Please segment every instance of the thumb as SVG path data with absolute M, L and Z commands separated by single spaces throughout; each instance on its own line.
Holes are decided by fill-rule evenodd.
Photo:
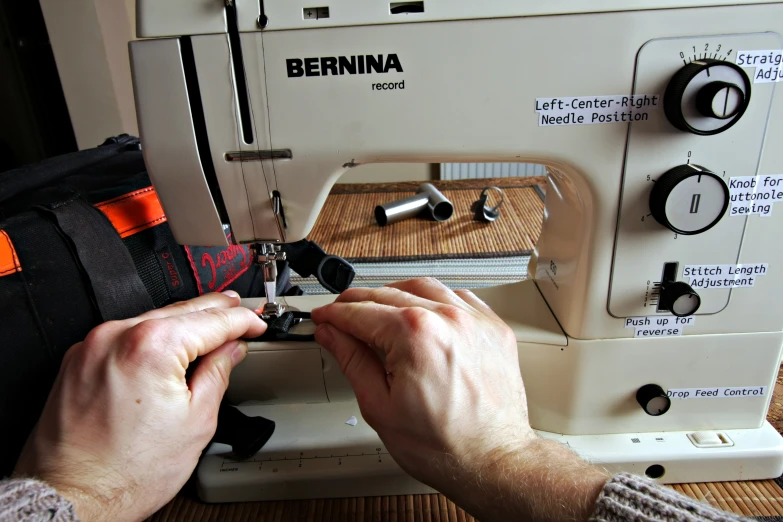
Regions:
M 190 379 L 191 401 L 197 408 L 213 409 L 216 413 L 229 384 L 229 377 L 233 368 L 245 359 L 247 352 L 247 342 L 235 340 L 226 343 L 213 351 L 199 358 L 199 362 Z
M 317 328 L 315 332 L 316 341 L 333 355 L 343 373 L 351 385 L 361 408 L 363 411 L 373 411 L 372 403 L 389 398 L 389 391 L 386 372 L 379 358 L 367 344 L 327 323 L 322 323 Z

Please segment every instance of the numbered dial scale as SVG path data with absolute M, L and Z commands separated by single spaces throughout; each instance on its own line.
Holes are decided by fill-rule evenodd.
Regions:
M 727 130 L 741 118 L 748 106 L 751 94 L 751 83 L 746 73 L 738 65 L 720 60 L 704 58 L 690 63 L 680 69 L 670 81 L 664 95 L 664 111 L 671 124 L 681 130 L 699 135 L 713 135 Z
M 717 224 L 726 212 L 730 199 L 729 189 L 722 179 L 707 169 L 698 165 L 688 164 L 678 166 L 668 171 L 657 180 L 651 192 L 649 203 L 652 216 L 661 224 L 678 234 L 691 235 L 703 233 Z

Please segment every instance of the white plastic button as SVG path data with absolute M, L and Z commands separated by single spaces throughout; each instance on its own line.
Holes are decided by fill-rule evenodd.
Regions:
M 723 433 L 704 431 L 699 432 L 689 433 L 687 436 L 696 447 L 703 448 L 726 446 L 734 446 L 733 442 Z

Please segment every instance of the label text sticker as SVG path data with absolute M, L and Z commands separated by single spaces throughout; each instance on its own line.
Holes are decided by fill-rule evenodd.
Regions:
M 760 175 L 758 176 L 747 176 L 731 177 L 729 181 L 730 203 L 730 216 L 743 216 L 755 214 L 766 216 L 771 214 L 773 205 L 783 199 L 783 175 Z
M 695 324 L 695 317 L 657 316 L 632 317 L 625 319 L 625 328 L 635 328 L 635 333 L 634 337 L 640 338 L 678 336 L 683 335 L 683 327 Z
M 755 386 L 753 387 L 711 387 L 699 388 L 677 389 L 669 389 L 667 392 L 668 397 L 675 399 L 697 399 L 720 398 L 753 397 L 762 397 L 766 395 L 767 391 L 767 386 Z
M 662 98 L 658 95 L 611 95 L 609 96 L 590 96 L 555 98 L 536 98 L 535 110 L 538 114 L 539 126 L 549 126 L 612 123 L 625 123 L 648 120 L 651 112 L 660 108 Z
M 760 50 L 756 51 L 739 51 L 736 60 L 736 64 L 741 67 L 756 67 L 752 75 L 754 83 L 765 83 L 778 82 L 783 80 L 781 76 L 781 63 L 783 59 L 783 52 L 780 50 Z
M 755 286 L 757 277 L 766 275 L 770 265 L 766 263 L 758 263 L 756 264 L 718 265 L 686 265 L 683 270 L 683 277 L 689 278 L 689 284 L 694 288 L 738 288 Z

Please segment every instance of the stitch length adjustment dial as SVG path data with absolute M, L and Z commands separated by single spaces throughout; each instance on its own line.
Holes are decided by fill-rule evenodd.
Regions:
M 713 135 L 725 131 L 739 121 L 749 104 L 751 93 L 751 83 L 746 73 L 737 64 L 715 59 L 702 59 L 690 63 L 681 68 L 671 79 L 664 94 L 664 111 L 671 124 L 681 130 L 699 135 Z

